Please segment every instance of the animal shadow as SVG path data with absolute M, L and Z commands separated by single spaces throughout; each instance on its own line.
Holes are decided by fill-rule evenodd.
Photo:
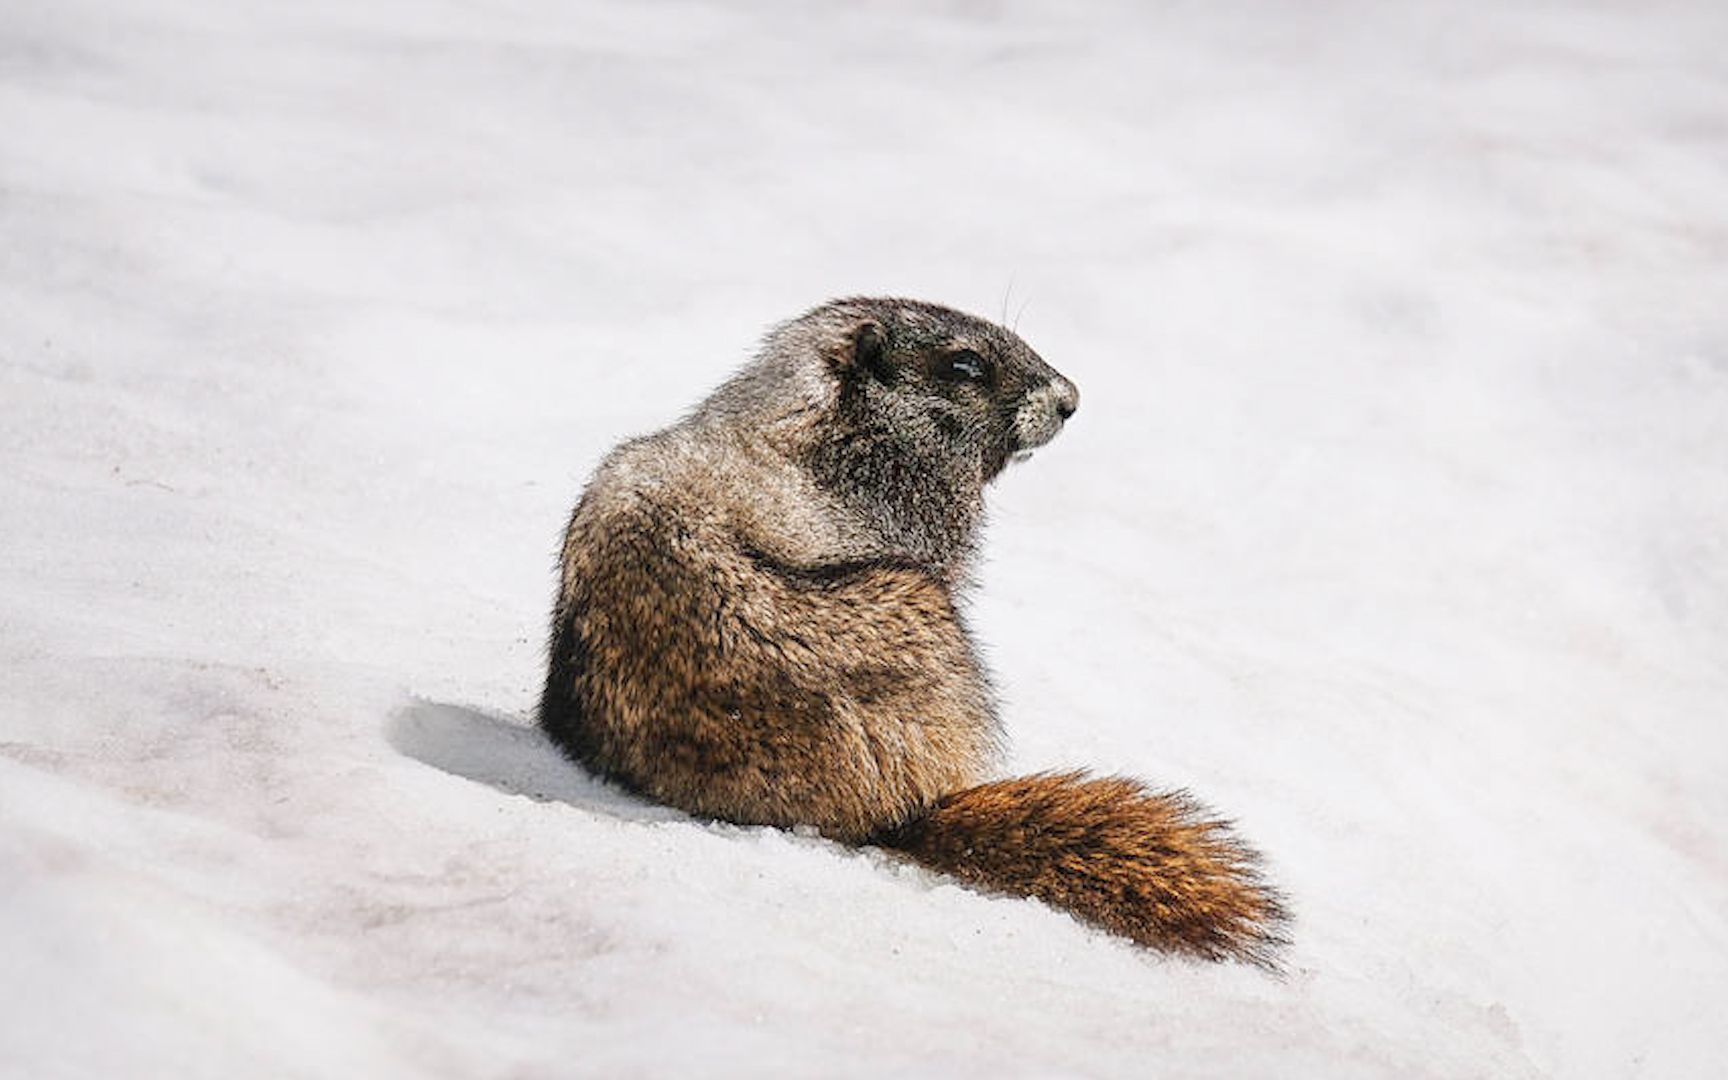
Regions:
M 546 802 L 560 802 L 582 810 L 628 821 L 690 821 L 681 812 L 640 800 L 599 779 L 564 756 L 541 731 L 523 719 L 470 706 L 415 699 L 392 713 L 384 731 L 388 742 L 403 755 L 450 774 L 485 785 L 501 793 Z

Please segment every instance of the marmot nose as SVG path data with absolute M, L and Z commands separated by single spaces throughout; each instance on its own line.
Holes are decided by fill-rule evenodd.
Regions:
M 1057 377 L 1052 381 L 1052 387 L 1056 409 L 1061 418 L 1065 421 L 1077 411 L 1078 401 L 1078 391 L 1076 386 L 1065 378 Z

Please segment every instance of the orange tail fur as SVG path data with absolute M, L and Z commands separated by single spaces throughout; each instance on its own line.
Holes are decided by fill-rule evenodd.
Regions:
M 925 866 L 988 892 L 1033 897 L 1152 948 L 1212 959 L 1240 959 L 1275 970 L 1288 916 L 1280 896 L 1260 875 L 1258 854 L 1185 793 L 1157 793 L 1126 777 L 1092 778 L 1081 772 L 1037 775 L 988 783 L 948 795 L 926 813 L 873 839 Z

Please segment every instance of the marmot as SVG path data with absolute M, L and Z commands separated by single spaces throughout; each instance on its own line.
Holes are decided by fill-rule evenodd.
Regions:
M 945 307 L 912 300 L 859 298 L 832 301 L 769 331 L 757 357 L 673 427 L 620 445 L 600 466 L 574 510 L 565 535 L 539 724 L 572 759 L 634 792 L 709 819 L 815 830 L 845 844 L 883 846 L 986 891 L 1035 897 L 1147 946 L 1210 958 L 1234 957 L 1274 967 L 1286 916 L 1278 893 L 1261 879 L 1257 854 L 1184 794 L 1154 793 L 1133 780 L 1061 773 L 985 782 L 1000 736 L 990 681 L 958 607 L 981 522 L 983 489 L 1009 462 L 1050 441 L 1077 408 L 1078 391 L 1010 330 Z

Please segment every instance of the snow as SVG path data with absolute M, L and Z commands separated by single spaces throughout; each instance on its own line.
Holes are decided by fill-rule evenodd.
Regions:
M 1718 3 L 716 4 L 8 0 L 0 18 L 0 978 L 0 1073 L 21 1076 L 872 1076 L 1695 1077 L 1718 1070 L 1728 1040 L 1728 250 L 1728 8 Z M 974 620 L 1003 686 L 1015 771 L 1080 763 L 1194 789 L 1263 848 L 1298 912 L 1288 977 L 1152 957 L 1032 902 L 984 898 L 884 858 L 792 834 L 699 823 L 616 793 L 562 763 L 530 728 L 558 532 L 587 472 L 611 443 L 670 421 L 743 359 L 764 327 L 830 296 L 887 291 L 1006 316 L 1083 394 L 1067 433 L 998 483 Z

